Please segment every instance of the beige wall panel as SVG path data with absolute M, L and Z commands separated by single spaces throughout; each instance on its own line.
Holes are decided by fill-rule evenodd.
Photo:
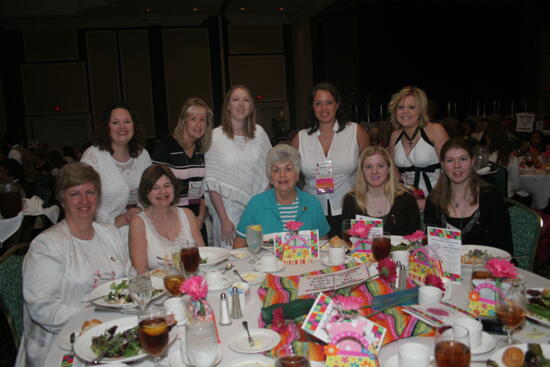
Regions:
M 119 102 L 121 98 L 120 89 L 118 63 L 118 58 L 116 44 L 116 32 L 112 31 L 91 31 L 86 34 L 87 56 L 88 73 L 90 86 L 90 90 L 94 127 L 100 121 L 103 110 L 111 104 Z
M 22 64 L 22 75 L 26 114 L 31 115 L 54 113 L 53 106 L 61 106 L 63 113 L 89 112 L 85 64 L 80 62 L 73 63 L 29 64 Z
M 234 25 L 230 27 L 229 36 L 229 41 L 230 53 L 283 53 L 283 41 L 282 26 L 254 26 Z
M 121 65 L 123 94 L 125 100 L 136 113 L 141 123 L 146 137 L 155 137 L 154 118 L 151 81 L 148 34 L 146 30 L 126 30 L 119 32 L 119 41 Z
M 180 109 L 187 98 L 195 96 L 202 98 L 211 106 L 212 100 L 209 43 L 208 30 L 204 28 L 190 28 L 186 29 L 163 29 L 163 45 L 165 78 L 169 124 L 169 131 L 172 131 L 176 124 Z
M 243 84 L 249 87 L 254 96 L 260 95 L 264 97 L 264 101 L 281 101 L 287 99 L 286 90 L 284 55 L 266 55 L 264 56 L 230 56 L 230 76 L 231 84 Z
M 75 60 L 79 59 L 78 48 L 77 33 L 76 29 L 56 29 L 39 28 L 35 29 L 26 29 L 23 31 L 25 58 L 27 62 L 66 60 Z

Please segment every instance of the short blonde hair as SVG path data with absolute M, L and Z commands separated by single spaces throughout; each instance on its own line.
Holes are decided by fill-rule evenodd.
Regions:
M 292 146 L 287 144 L 281 143 L 272 148 L 268 153 L 266 159 L 266 174 L 269 181 L 271 177 L 271 170 L 274 164 L 285 162 L 291 163 L 294 167 L 297 173 L 300 174 L 300 157 L 298 151 Z
M 363 169 L 363 165 L 366 159 L 371 156 L 378 155 L 382 156 L 388 166 L 389 170 L 388 177 L 384 184 L 384 192 L 390 204 L 393 205 L 395 198 L 400 195 L 406 192 L 405 187 L 400 182 L 395 173 L 395 169 L 393 161 L 385 148 L 377 146 L 368 146 L 360 156 L 357 167 L 357 172 L 354 186 L 351 191 L 351 193 L 355 200 L 358 207 L 366 211 L 367 203 L 367 192 L 369 187 L 364 177 Z
M 390 120 L 395 130 L 401 127 L 397 120 L 396 115 L 397 108 L 402 99 L 411 96 L 415 98 L 417 103 L 417 107 L 419 112 L 419 127 L 425 127 L 430 119 L 428 113 L 428 100 L 426 95 L 424 91 L 418 87 L 406 86 L 396 93 L 392 95 L 392 97 L 388 105 L 388 110 L 390 113 Z
M 204 135 L 199 140 L 197 143 L 197 150 L 202 154 L 206 153 L 210 146 L 212 137 L 212 124 L 213 114 L 207 103 L 202 98 L 193 97 L 186 100 L 180 112 L 177 125 L 174 129 L 172 136 L 176 139 L 182 148 L 185 148 L 185 143 L 183 140 L 183 133 L 185 126 L 185 122 L 191 107 L 205 108 L 206 113 L 206 127 Z
M 95 187 L 98 198 L 101 198 L 101 180 L 99 175 L 93 167 L 83 162 L 75 162 L 66 164 L 60 169 L 56 178 L 55 189 L 56 196 L 59 202 L 63 204 L 63 197 L 64 191 L 71 187 L 77 186 L 89 183 L 92 183 Z
M 250 102 L 251 110 L 244 127 L 244 131 L 245 135 L 248 139 L 252 139 L 255 137 L 256 123 L 256 112 L 254 100 L 250 91 L 246 86 L 239 84 L 232 86 L 227 92 L 225 96 L 222 111 L 222 121 L 221 125 L 224 133 L 233 140 L 234 134 L 231 122 L 231 118 L 229 108 L 230 99 L 233 92 L 237 89 L 243 89 L 250 97 Z

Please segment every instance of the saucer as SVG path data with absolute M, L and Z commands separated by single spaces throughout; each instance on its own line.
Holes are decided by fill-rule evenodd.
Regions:
M 330 257 L 326 256 L 321 259 L 321 263 L 326 266 L 339 266 L 334 264 L 333 264 L 329 262 L 329 258 Z M 344 264 L 351 263 L 349 262 L 354 261 L 354 258 L 351 256 L 347 256 L 346 254 L 346 260 L 345 258 Z
M 484 354 L 494 349 L 496 345 L 496 341 L 493 336 L 487 333 L 488 332 L 482 332 L 481 344 L 476 347 L 472 348 L 471 349 L 471 354 L 473 355 L 477 355 Z
M 285 265 L 284 264 L 281 260 L 278 260 L 278 265 L 276 269 L 266 270 L 264 270 L 262 266 L 258 264 L 254 264 L 254 270 L 266 273 L 275 273 L 280 271 L 284 269 Z
M 208 285 L 208 290 L 211 291 L 219 291 L 224 290 L 230 287 L 232 283 L 233 282 L 229 279 L 224 279 L 221 283 L 214 286 Z

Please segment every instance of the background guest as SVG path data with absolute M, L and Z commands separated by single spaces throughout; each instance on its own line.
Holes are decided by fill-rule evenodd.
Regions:
M 180 189 L 176 202 L 176 206 L 189 208 L 194 213 L 203 232 L 203 238 L 206 243 L 206 231 L 203 225 L 207 214 L 207 208 L 205 203 L 202 183 L 205 175 L 205 168 L 204 153 L 209 149 L 212 136 L 212 112 L 206 103 L 201 98 L 189 98 L 184 104 L 180 112 L 178 123 L 172 134 L 161 141 L 156 147 L 153 157 L 153 163 L 167 165 L 178 180 Z
M 97 218 L 99 222 L 114 224 L 118 227 L 124 227 L 126 233 L 128 225 L 133 215 L 139 213 L 141 209 L 137 208 L 137 191 L 142 173 L 152 163 L 147 151 L 143 148 L 141 128 L 135 115 L 127 105 L 119 104 L 108 107 L 104 112 L 101 126 L 98 132 L 98 144 L 90 147 L 84 152 L 81 161 L 89 164 L 96 169 L 101 178 L 103 188 L 100 205 L 98 209 Z
M 94 219 L 101 194 L 101 182 L 98 173 L 86 163 L 75 162 L 64 166 L 59 173 L 56 185 L 56 195 L 65 211 L 65 219 L 37 236 L 32 242 L 23 264 L 24 326 L 24 333 L 16 364 L 16 366 L 41 367 L 48 351 L 55 338 L 67 322 L 87 304 L 83 300 L 93 289 L 104 282 L 126 276 L 129 264 L 124 245 L 115 227 L 111 225 L 96 223 Z
M 423 211 L 424 205 L 424 200 L 435 185 L 440 174 L 439 154 L 441 147 L 448 139 L 448 135 L 442 125 L 430 122 L 427 110 L 428 106 L 428 98 L 422 89 L 408 86 L 393 95 L 388 107 L 391 114 L 391 121 L 395 129 L 392 133 L 388 147 L 391 156 L 401 175 L 401 179 L 406 185 L 421 189 L 424 194 L 424 198 L 417 196 L 419 208 Z
M 358 172 L 353 189 L 344 197 L 342 219 L 355 219 L 356 215 L 368 216 L 383 219 L 384 223 L 384 231 L 393 235 L 405 235 L 410 234 L 420 229 L 420 219 L 418 206 L 415 199 L 398 180 L 393 163 L 387 149 L 375 146 L 370 146 L 365 149 L 358 162 Z
M 302 129 L 292 140 L 292 146 L 299 151 L 302 163 L 302 171 L 305 177 L 304 191 L 316 196 L 320 201 L 325 215 L 331 227 L 329 238 L 340 233 L 342 208 L 342 198 L 352 187 L 357 167 L 357 161 L 361 153 L 370 143 L 369 136 L 363 127 L 354 122 L 348 122 L 342 114 L 340 94 L 336 87 L 329 83 L 324 82 L 315 86 L 311 93 L 310 125 L 308 129 Z
M 153 165 L 146 169 L 142 176 L 138 192 L 140 202 L 144 205 L 145 209 L 137 215 L 133 216 L 130 225 L 129 243 L 130 247 L 130 256 L 133 266 L 138 274 L 160 267 L 162 263 L 157 259 L 165 257 L 165 249 L 187 242 L 187 246 L 204 246 L 204 244 L 196 217 L 190 209 L 174 206 L 178 196 L 178 181 L 168 167 L 164 165 Z
M 209 192 L 210 203 L 214 210 L 210 210 L 213 224 L 213 245 L 231 248 L 234 240 L 236 227 L 247 204 L 252 196 L 266 190 L 268 182 L 265 176 L 265 158 L 271 146 L 269 138 L 262 127 L 255 122 L 256 114 L 253 98 L 248 88 L 242 85 L 235 85 L 230 88 L 225 97 L 222 112 L 222 124 L 213 130 L 211 147 L 206 154 L 206 186 Z
M 509 216 L 502 197 L 497 189 L 481 180 L 474 170 L 474 158 L 472 149 L 463 139 L 450 139 L 442 148 L 440 156 L 443 173 L 427 200 L 424 215 L 425 224 L 443 228 L 452 227 L 462 231 L 462 243 L 484 245 L 501 248 L 513 254 L 512 236 Z
M 330 228 L 323 214 L 320 203 L 315 196 L 302 191 L 296 187 L 300 173 L 300 158 L 298 153 L 291 145 L 281 144 L 271 149 L 267 156 L 266 171 L 268 179 L 273 188 L 262 193 L 255 195 L 249 202 L 242 216 L 237 228 L 237 237 L 233 246 L 237 248 L 246 246 L 246 240 L 247 226 L 260 224 L 264 234 L 283 232 L 287 231 L 284 224 L 290 221 L 298 221 L 304 223 L 300 230 L 318 230 L 321 238 L 326 236 Z

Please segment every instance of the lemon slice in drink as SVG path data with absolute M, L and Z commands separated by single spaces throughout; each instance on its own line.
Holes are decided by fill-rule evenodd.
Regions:
M 255 231 L 259 231 L 258 232 L 262 231 L 262 226 L 258 224 L 256 225 L 250 225 L 249 228 Z
M 163 333 L 167 330 L 167 326 L 165 322 L 160 324 L 154 324 L 150 326 L 148 325 L 144 327 L 143 328 L 143 332 L 150 336 L 157 336 Z

